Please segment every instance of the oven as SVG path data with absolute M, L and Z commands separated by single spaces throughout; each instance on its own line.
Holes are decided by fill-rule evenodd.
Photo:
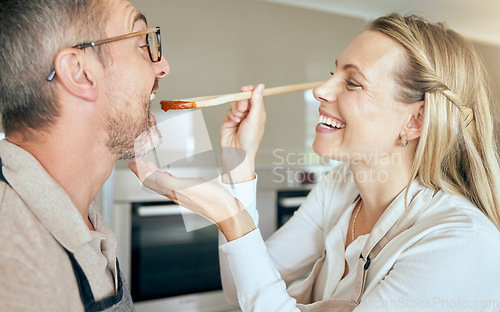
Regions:
M 118 238 L 117 256 L 122 270 L 131 292 L 135 308 L 139 312 L 171 311 L 176 312 L 205 312 L 240 311 L 226 303 L 222 290 L 220 276 L 218 252 L 218 229 L 213 225 L 201 224 L 194 230 L 186 228 L 185 220 L 190 217 L 190 212 L 164 197 L 142 188 L 140 181 L 128 169 L 114 171 L 114 185 L 113 226 Z M 194 221 L 189 221 L 192 228 Z
M 206 226 L 194 231 L 186 231 L 182 214 L 179 206 L 170 201 L 164 202 L 149 202 L 131 203 L 131 276 L 130 280 L 132 297 L 136 303 L 155 299 L 221 290 L 218 255 L 218 230 L 214 225 Z
M 305 200 L 307 196 L 311 189 L 287 189 L 285 190 L 278 190 L 277 193 L 276 203 L 277 209 L 277 228 L 281 227 L 284 224 L 291 218 L 293 214 L 300 206 Z

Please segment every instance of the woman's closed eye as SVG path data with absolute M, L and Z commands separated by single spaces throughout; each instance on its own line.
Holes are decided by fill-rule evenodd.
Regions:
M 343 80 L 346 82 L 348 88 L 349 87 L 354 88 L 361 87 L 361 85 L 350 80 L 346 79 Z M 335 73 L 336 72 L 331 72 L 329 73 L 333 76 Z
M 345 79 L 345 81 L 348 87 L 360 87 L 362 86 L 354 82 L 347 79 Z

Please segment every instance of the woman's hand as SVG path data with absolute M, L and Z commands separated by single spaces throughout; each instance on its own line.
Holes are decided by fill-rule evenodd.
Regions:
M 225 189 L 219 185 L 202 179 L 181 178 L 177 178 L 166 172 L 159 172 L 156 167 L 152 162 L 144 162 L 141 158 L 137 158 L 129 164 L 129 167 L 145 186 L 159 194 L 167 197 L 176 203 L 200 215 L 211 222 L 217 225 L 228 241 L 234 240 L 255 229 L 253 221 L 240 202 L 235 198 Z
M 221 139 L 222 161 L 223 172 L 222 179 L 223 183 L 238 183 L 248 181 L 255 178 L 255 158 L 264 133 L 266 121 L 266 115 L 262 93 L 265 86 L 261 84 L 254 89 L 253 86 L 248 85 L 241 88 L 242 92 L 253 91 L 252 97 L 250 101 L 240 101 L 232 103 L 224 118 L 221 128 Z

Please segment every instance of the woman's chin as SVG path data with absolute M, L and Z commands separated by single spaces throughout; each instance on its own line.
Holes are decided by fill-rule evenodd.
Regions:
M 312 145 L 312 148 L 315 153 L 316 154 L 321 157 L 330 158 L 331 158 L 331 149 L 328 148 L 321 144 L 315 140 Z
M 330 147 L 326 147 L 325 145 L 320 143 L 315 140 L 312 145 L 312 148 L 315 154 L 316 154 L 320 157 L 331 160 L 344 162 L 348 160 L 342 159 L 341 155 L 337 153 L 339 152 Z

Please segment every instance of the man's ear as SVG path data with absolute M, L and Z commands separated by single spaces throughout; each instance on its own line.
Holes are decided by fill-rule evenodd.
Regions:
M 423 125 L 424 115 L 425 101 L 421 101 L 412 104 L 415 105 L 415 113 L 411 115 L 403 130 L 406 134 L 409 141 L 419 138 L 421 134 Z
M 98 93 L 97 82 L 89 67 L 88 58 L 81 49 L 67 48 L 66 49 L 60 50 L 57 55 L 54 62 L 54 66 L 58 80 L 64 87 L 67 91 L 75 96 L 91 102 L 97 101 Z

